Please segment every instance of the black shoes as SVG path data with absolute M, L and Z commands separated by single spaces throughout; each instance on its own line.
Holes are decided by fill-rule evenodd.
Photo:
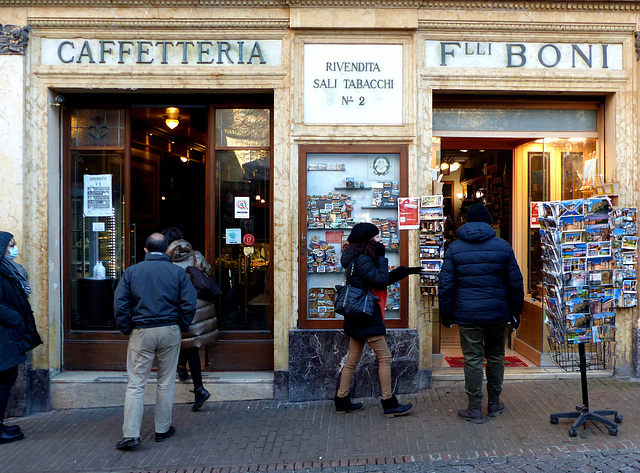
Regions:
M 192 411 L 197 411 L 205 402 L 211 396 L 209 392 L 203 387 L 199 387 L 192 391 L 195 395 L 194 403 L 192 407 Z
M 349 394 L 345 397 L 340 397 L 336 396 L 334 399 L 335 409 L 337 414 L 347 413 L 361 410 L 363 407 L 363 403 L 352 403 Z
M 139 437 L 125 437 L 115 445 L 116 449 L 122 450 L 126 450 L 133 449 L 139 446 L 141 442 Z
M 384 415 L 390 418 L 392 417 L 405 415 L 412 409 L 412 404 L 399 404 L 399 403 L 395 395 L 392 395 L 392 397 L 388 399 L 382 399 L 381 402 L 384 411 Z
M 7 426 L 0 422 L 0 444 L 10 443 L 16 441 L 24 439 L 24 435 L 18 425 L 11 426 Z
M 505 411 L 506 407 L 504 403 L 503 402 L 499 400 L 495 402 L 489 401 L 488 408 L 488 416 L 491 417 L 496 417 L 500 414 Z
M 484 419 L 482 411 L 482 406 L 475 406 L 469 405 L 466 409 L 457 411 L 458 417 L 466 421 L 472 422 L 476 424 L 480 424 L 484 423 Z
M 173 435 L 176 431 L 176 429 L 172 426 L 171 425 L 168 431 L 164 433 L 160 433 L 156 432 L 155 435 L 155 442 L 161 442 L 167 439 Z
M 177 368 L 177 372 L 178 376 L 180 382 L 186 382 L 190 377 L 186 368 L 187 367 L 182 366 L 178 366 Z

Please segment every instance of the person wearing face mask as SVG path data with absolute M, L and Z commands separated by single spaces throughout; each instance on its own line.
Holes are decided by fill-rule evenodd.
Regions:
M 345 413 L 361 410 L 364 404 L 351 402 L 350 393 L 350 385 L 353 374 L 360 360 L 365 343 L 369 344 L 378 359 L 379 375 L 382 394 L 381 404 L 386 417 L 406 415 L 412 407 L 412 404 L 400 404 L 392 391 L 390 362 L 392 357 L 385 338 L 386 330 L 384 322 L 384 304 L 376 304 L 373 317 L 353 319 L 345 316 L 344 325 L 344 332 L 349 338 L 349 349 L 340 379 L 340 385 L 334 400 L 336 413 Z M 411 274 L 418 274 L 422 268 L 400 266 L 390 272 L 388 266 L 388 260 L 385 256 L 385 248 L 381 241 L 378 227 L 370 223 L 358 223 L 353 228 L 348 238 L 348 244 L 345 248 L 341 257 L 341 263 L 349 275 L 349 284 L 356 287 L 375 291 L 379 298 L 386 300 L 386 287 Z
M 41 344 L 42 341 L 37 331 L 34 315 L 28 299 L 31 290 L 29 286 L 26 270 L 20 265 L 14 262 L 14 258 L 18 256 L 19 250 L 11 233 L 0 231 L 0 288 L 0 444 L 22 440 L 25 436 L 18 425 L 8 426 L 4 424 L 4 418 L 9 399 L 11 389 L 17 378 L 18 366 L 27 359 L 27 352 Z

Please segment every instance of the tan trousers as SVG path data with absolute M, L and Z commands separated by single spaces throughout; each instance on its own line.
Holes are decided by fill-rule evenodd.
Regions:
M 127 369 L 129 381 L 126 391 L 125 398 L 123 432 L 123 437 L 139 437 L 143 414 L 143 404 L 144 392 L 152 367 L 154 358 L 157 358 L 157 388 L 155 408 L 155 433 L 166 433 L 171 425 L 175 390 L 175 380 L 177 364 L 181 341 L 181 335 L 180 328 L 176 325 L 169 326 L 135 329 L 131 333 L 129 340 L 127 356 Z
M 367 342 L 377 356 L 379 367 L 379 376 L 382 394 L 382 398 L 386 400 L 392 397 L 391 378 L 391 372 L 390 365 L 392 357 L 384 336 L 369 337 L 365 340 L 350 338 L 349 350 L 345 364 L 342 371 L 339 389 L 337 395 L 339 397 L 346 397 L 349 393 L 350 385 L 353 374 L 360 360 L 365 343 Z

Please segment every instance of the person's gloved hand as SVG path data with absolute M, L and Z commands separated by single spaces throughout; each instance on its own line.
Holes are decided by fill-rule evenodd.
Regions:
M 453 314 L 447 315 L 441 314 L 441 322 L 443 326 L 450 328 L 454 326 L 455 324 L 455 315 Z
M 374 246 L 375 250 L 375 256 L 385 256 L 385 246 L 380 242 L 376 242 Z
M 420 274 L 422 270 L 422 267 L 409 267 L 408 270 L 408 274 Z
M 520 324 L 521 318 L 519 314 L 517 315 L 513 315 L 511 316 L 510 323 L 512 327 L 514 330 L 518 328 Z

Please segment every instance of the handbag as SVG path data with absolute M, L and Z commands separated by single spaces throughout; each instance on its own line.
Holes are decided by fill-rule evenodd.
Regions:
M 375 306 L 380 299 L 374 295 L 367 289 L 358 288 L 350 285 L 350 281 L 353 274 L 355 263 L 354 261 L 351 268 L 350 275 L 345 285 L 335 285 L 336 293 L 334 307 L 335 312 L 346 317 L 363 318 L 369 318 L 373 316 L 375 312 Z
M 223 293 L 220 288 L 211 277 L 209 277 L 206 273 L 196 266 L 196 259 L 194 253 L 194 266 L 190 266 L 185 269 L 190 278 L 196 290 L 198 298 L 209 301 L 213 301 L 215 297 L 219 296 Z

